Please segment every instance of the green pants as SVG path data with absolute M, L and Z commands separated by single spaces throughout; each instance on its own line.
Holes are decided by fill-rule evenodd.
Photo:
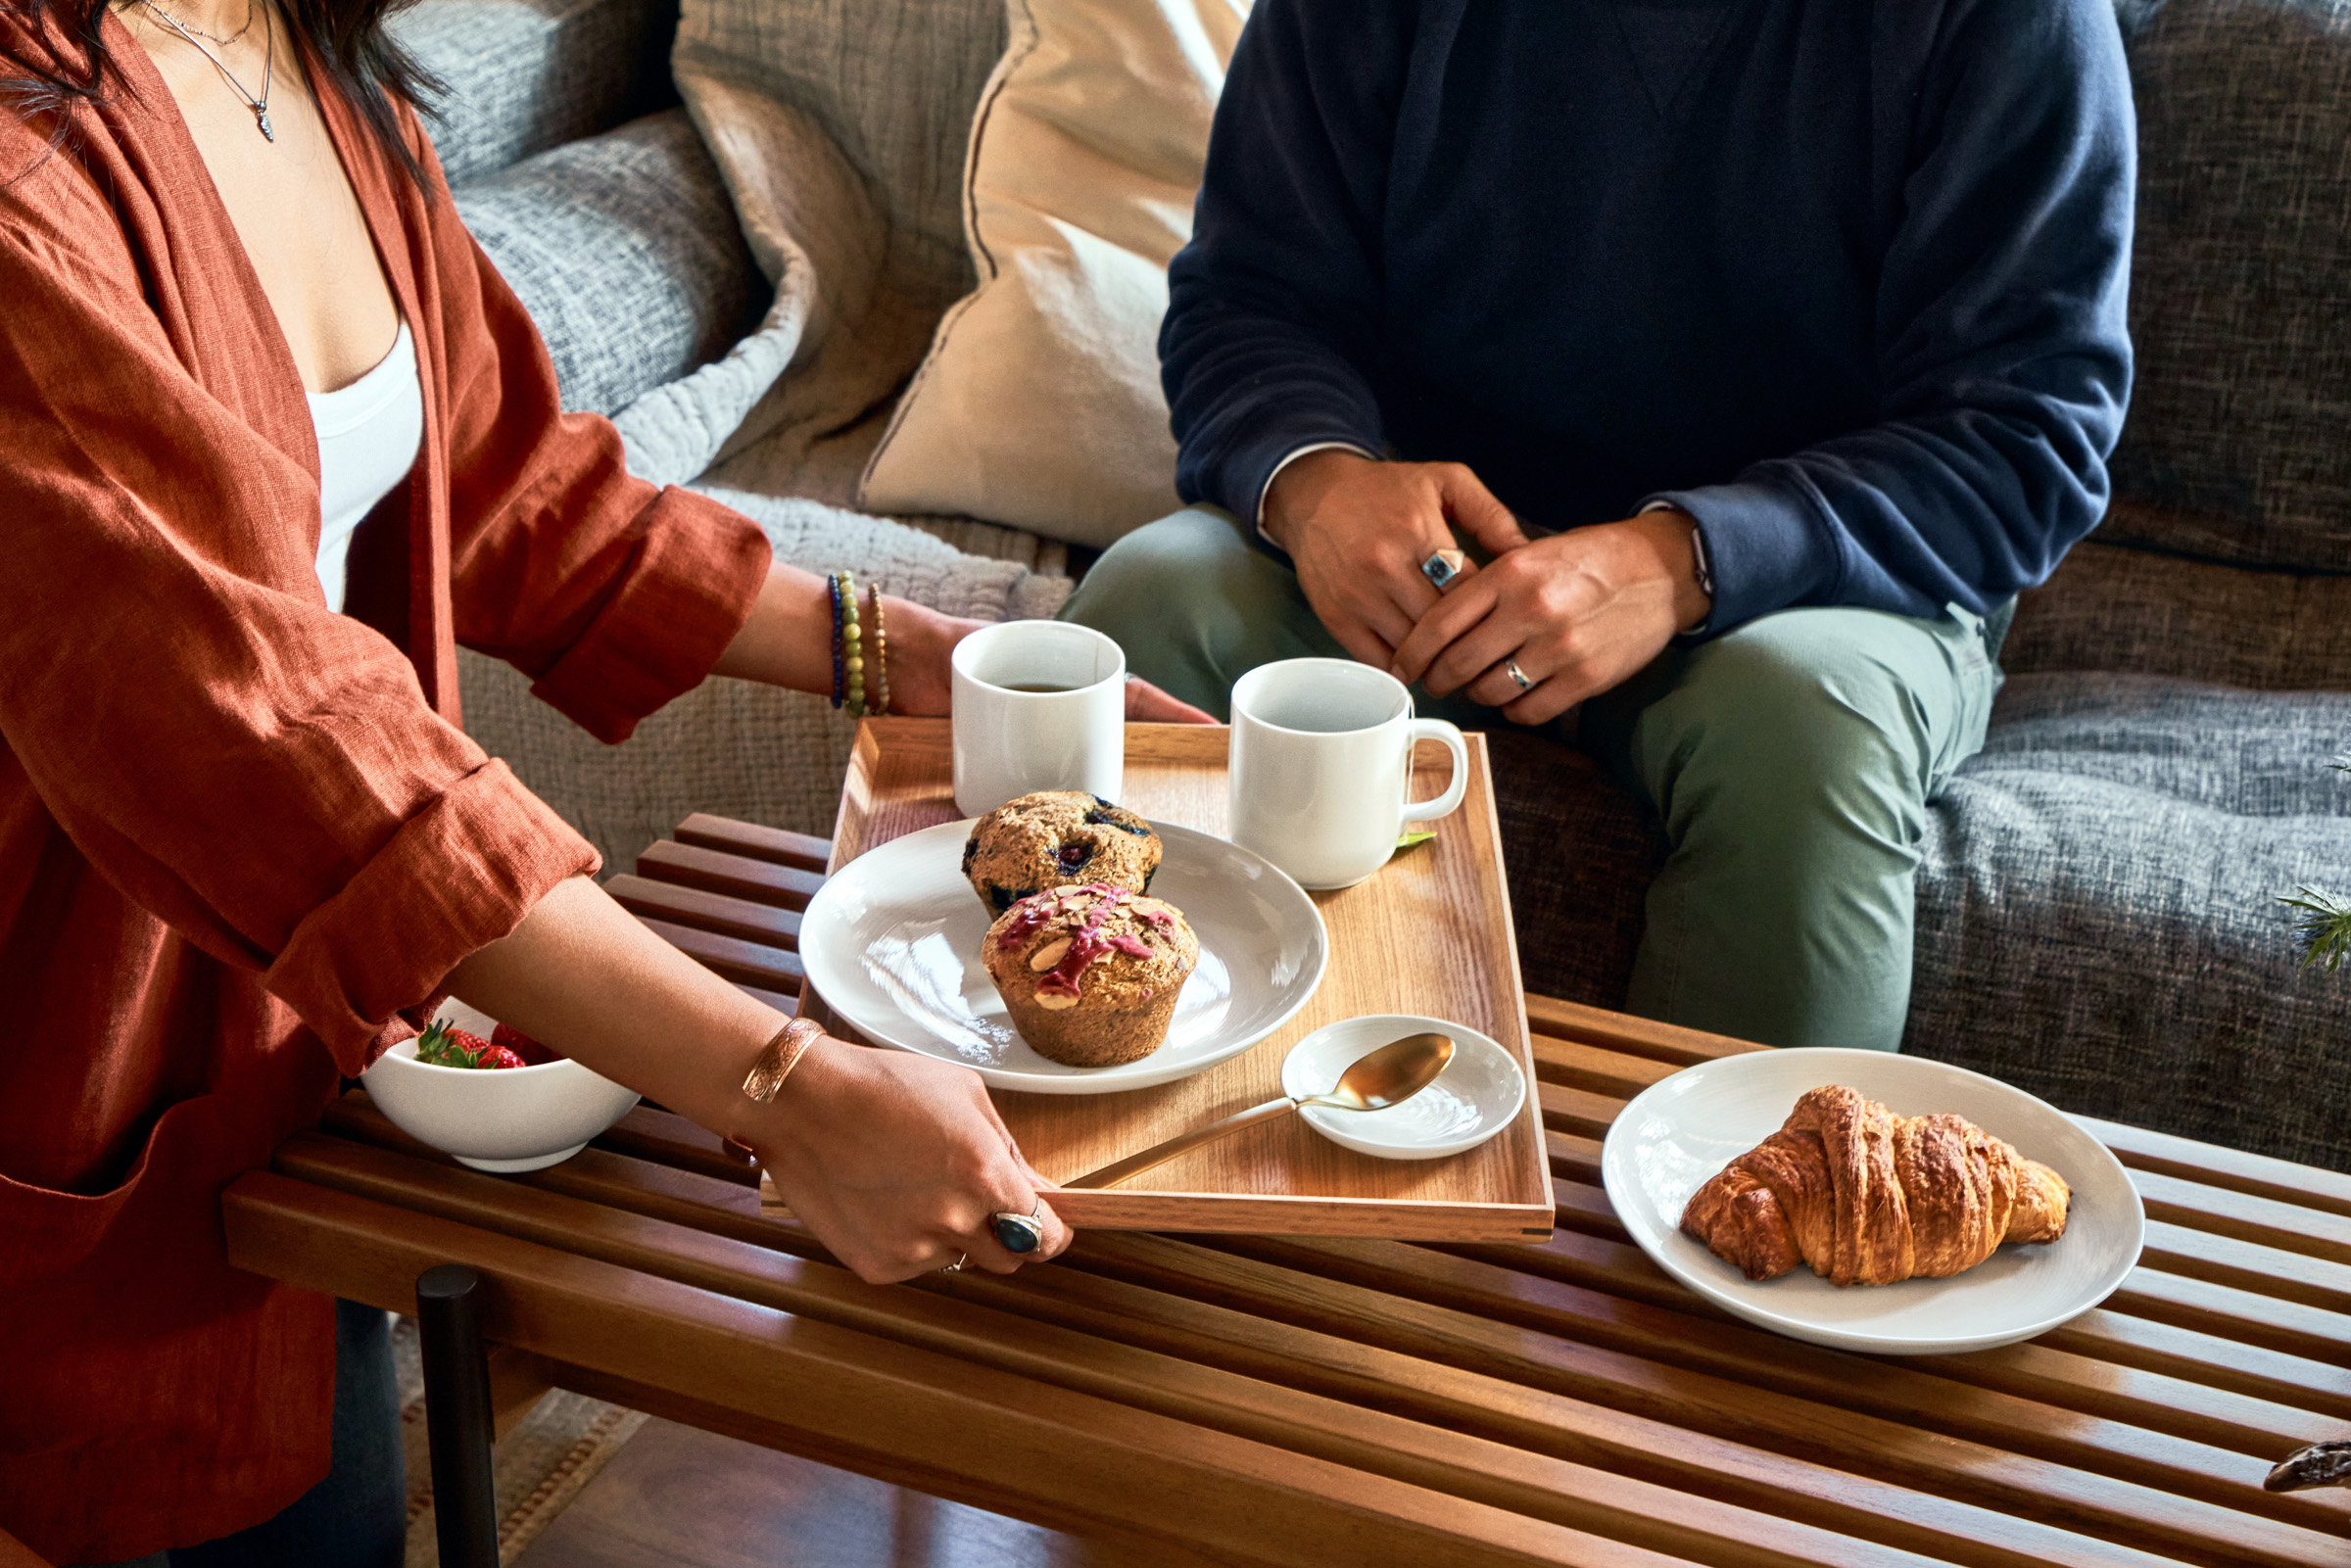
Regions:
M 1645 1017 L 1773 1044 L 1898 1049 L 1908 1006 L 1917 868 L 1928 803 L 1982 742 L 1998 676 L 1994 637 L 1983 619 L 1955 606 L 1934 621 L 1851 608 L 1784 610 L 1697 644 L 1676 644 L 1617 689 L 1583 704 L 1576 737 L 1661 820 L 1671 854 L 1651 890 L 1627 1006 Z M 1236 520 L 1220 510 L 1194 507 L 1144 527 L 1104 552 L 1062 614 L 1113 636 L 1133 670 L 1181 698 L 1223 715 L 1233 680 L 1260 663 L 1300 656 L 1346 657 L 1313 613 L 1289 568 L 1248 545 Z M 1417 695 L 1419 711 L 1468 726 L 1494 727 L 1494 710 Z

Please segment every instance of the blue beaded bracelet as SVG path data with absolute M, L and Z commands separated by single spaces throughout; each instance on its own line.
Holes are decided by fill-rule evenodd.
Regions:
M 831 600 L 832 622 L 833 680 L 831 693 L 831 705 L 838 710 L 842 706 L 845 684 L 845 665 L 841 632 L 842 628 L 840 582 L 836 574 L 827 578 Z

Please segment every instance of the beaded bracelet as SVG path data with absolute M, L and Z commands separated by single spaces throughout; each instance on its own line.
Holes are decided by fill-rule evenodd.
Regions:
M 840 583 L 838 575 L 827 577 L 831 604 L 832 626 L 833 679 L 830 701 L 835 709 L 842 708 L 844 697 L 844 673 Z
M 886 637 L 881 594 L 878 585 L 872 591 L 872 613 L 874 644 L 875 697 L 870 709 L 871 715 L 879 717 L 887 713 L 889 701 Z
M 845 569 L 836 573 L 837 593 L 841 606 L 840 622 L 844 680 L 842 705 L 851 720 L 862 719 L 867 707 L 863 676 L 864 664 L 861 649 L 861 633 L 853 574 Z

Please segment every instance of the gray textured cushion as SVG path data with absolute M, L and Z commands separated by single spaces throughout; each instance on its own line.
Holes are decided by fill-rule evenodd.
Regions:
M 703 73 L 808 115 L 834 141 L 869 186 L 888 223 L 887 273 L 940 307 L 969 289 L 974 278 L 963 235 L 962 171 L 971 125 L 983 88 L 1007 45 L 1004 0 L 698 0 L 681 34 L 679 71 Z
M 2351 975 L 2302 970 L 2290 912 L 2275 901 L 2305 882 L 2351 892 L 2351 784 L 2325 765 L 2351 736 L 2351 695 L 2248 692 L 2132 675 L 2014 676 L 2001 696 L 1985 753 L 1965 766 L 1931 814 L 1918 893 L 1919 939 L 1907 1050 L 1987 1071 L 2071 1109 L 2335 1168 L 2351 1169 L 2351 1081 L 2332 1074 L 2351 1029 Z M 1513 910 L 1528 988 L 1605 1007 L 1621 1006 L 1646 890 L 1665 849 L 1636 803 L 1579 757 L 1540 739 L 1493 737 Z
M 2113 470 L 2118 491 L 2157 509 L 2117 514 L 2100 538 L 2228 561 L 2351 571 L 2351 0 L 2171 0 L 2131 47 L 2142 158 L 2131 309 L 2140 375 Z
M 506 166 L 536 153 L 674 104 L 666 62 L 677 0 L 422 0 L 387 20 L 390 32 L 450 89 L 427 125 L 453 187 Z
M 2339 1169 L 2351 1167 L 2351 1078 L 2342 1074 L 2351 1021 L 2351 976 L 2302 968 L 2291 914 L 2276 900 L 2305 883 L 2351 891 L 2351 785 L 2325 765 L 2351 736 L 2351 695 L 2260 694 L 2128 676 L 2051 675 L 2012 679 L 1985 753 L 1964 769 L 1931 817 L 1919 901 L 1919 954 L 1907 1048 L 1988 1072 L 2075 1110 Z
M 2351 576 L 2233 566 L 2091 542 L 2076 546 L 2046 585 L 2022 596 L 2000 659 L 2012 674 L 2063 670 L 2128 672 L 2214 682 L 2256 689 L 2351 690 Z M 2119 506 L 2116 522 L 2124 527 L 2144 525 L 2138 507 Z
M 684 111 L 676 109 L 546 153 L 458 191 L 456 203 L 465 222 L 533 316 L 548 344 L 568 409 L 615 413 L 650 390 L 721 355 L 753 325 L 770 293 L 744 243 L 720 177 Z

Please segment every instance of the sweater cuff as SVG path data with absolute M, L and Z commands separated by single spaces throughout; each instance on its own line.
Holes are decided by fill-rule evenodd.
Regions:
M 1740 482 L 1684 491 L 1663 492 L 1644 499 L 1641 510 L 1655 503 L 1679 508 L 1695 518 L 1713 581 L 1712 609 L 1694 635 L 1714 635 L 1770 612 L 1825 598 L 1839 577 L 1839 554 L 1809 497 L 1763 483 Z
M 357 1076 L 389 1045 L 412 1032 L 397 1015 L 432 997 L 462 959 L 512 931 L 547 893 L 566 879 L 598 870 L 597 852 L 496 759 L 487 759 L 407 822 L 335 896 L 306 916 L 265 974 L 265 985 L 320 1036 L 345 1075 Z
M 614 593 L 578 640 L 535 682 L 533 692 L 606 743 L 627 739 L 639 722 L 702 682 L 747 620 L 768 572 L 771 548 L 757 525 L 715 500 L 670 487 L 647 509 L 639 553 Z

